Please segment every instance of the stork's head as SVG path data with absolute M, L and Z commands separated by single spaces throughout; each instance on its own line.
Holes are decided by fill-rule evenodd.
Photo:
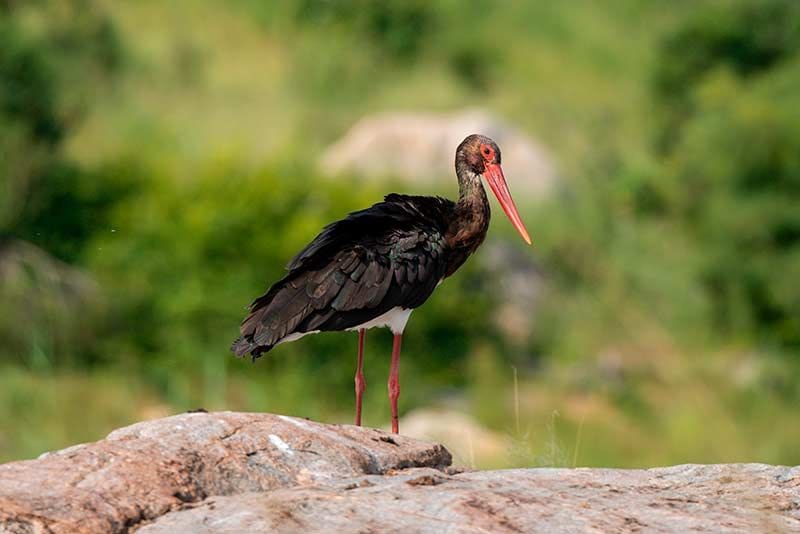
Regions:
M 503 210 L 515 228 L 527 243 L 531 245 L 531 240 L 518 212 L 507 185 L 501 165 L 501 151 L 497 144 L 491 139 L 485 136 L 477 134 L 472 134 L 464 139 L 457 149 L 456 154 L 456 171 L 460 180 L 468 179 L 466 175 L 479 176 L 485 178 Z

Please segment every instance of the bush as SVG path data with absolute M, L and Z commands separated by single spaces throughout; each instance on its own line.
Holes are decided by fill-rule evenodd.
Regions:
M 774 0 L 739 2 L 733 9 L 726 4 L 691 20 L 666 41 L 661 53 L 661 68 L 657 76 L 656 98 L 667 121 L 659 136 L 666 141 L 664 156 L 669 207 L 698 241 L 698 253 L 704 257 L 703 287 L 714 303 L 713 321 L 727 335 L 750 331 L 763 341 L 800 348 L 800 286 L 793 282 L 800 274 L 800 149 L 800 56 L 800 4 L 792 1 Z

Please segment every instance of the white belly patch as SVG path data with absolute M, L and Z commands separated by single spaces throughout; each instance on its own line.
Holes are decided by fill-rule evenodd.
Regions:
M 394 334 L 402 334 L 410 315 L 413 310 L 399 307 L 395 307 L 375 318 L 360 325 L 346 329 L 349 331 L 364 329 L 368 329 L 376 327 L 389 327 Z
M 385 313 L 371 320 L 359 325 L 346 329 L 348 331 L 356 331 L 362 329 L 368 329 L 378 327 L 387 327 L 395 334 L 402 334 L 413 309 L 406 309 L 398 307 L 394 307 Z M 305 332 L 295 332 L 286 336 L 274 344 L 277 345 L 297 340 L 307 335 L 319 333 L 320 330 Z

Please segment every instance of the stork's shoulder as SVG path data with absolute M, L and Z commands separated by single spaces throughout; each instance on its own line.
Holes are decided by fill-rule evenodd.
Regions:
M 341 232 L 347 231 L 362 235 L 377 235 L 385 231 L 396 231 L 411 228 L 428 227 L 432 230 L 445 229 L 452 212 L 455 207 L 455 203 L 443 197 L 407 195 L 392 193 L 385 196 L 384 200 L 364 209 L 350 213 L 343 219 L 328 226 L 325 230 L 337 231 Z
M 431 196 L 409 195 L 394 193 L 390 193 L 384 197 L 384 203 L 388 203 L 415 208 L 420 209 L 445 210 L 451 210 L 456 206 L 454 201 L 438 196 Z
M 382 205 L 388 205 L 403 211 L 411 218 L 419 222 L 433 223 L 438 227 L 446 228 L 450 217 L 456 206 L 454 202 L 448 199 L 436 196 L 428 196 L 406 195 L 393 193 L 386 196 Z
M 439 197 L 413 196 L 393 193 L 386 196 L 384 200 L 364 209 L 350 213 L 345 218 L 327 225 L 316 238 L 299 253 L 287 266 L 290 271 L 305 265 L 329 260 L 338 252 L 355 246 L 371 248 L 373 244 L 390 242 L 403 244 L 407 239 L 423 241 L 432 240 L 438 241 L 447 229 L 449 217 L 455 205 L 452 201 Z

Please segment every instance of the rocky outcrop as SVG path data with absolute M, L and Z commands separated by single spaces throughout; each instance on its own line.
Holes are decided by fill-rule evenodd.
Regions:
M 210 499 L 193 509 L 172 513 L 140 531 L 148 534 L 191 533 L 286 532 L 463 532 L 498 533 L 540 532 L 544 533 L 577 532 L 609 533 L 616 532 L 781 532 L 800 531 L 799 471 L 753 464 L 734 466 L 686 466 L 649 470 L 529 469 L 463 473 L 450 476 L 429 468 L 408 469 L 393 476 L 361 476 L 325 485 Z
M 534 140 L 517 129 L 485 111 L 477 110 L 467 110 L 450 114 L 418 113 L 384 113 L 363 118 L 348 131 L 345 136 L 326 150 L 321 161 L 320 170 L 333 175 L 352 172 L 371 177 L 393 176 L 415 182 L 437 179 L 452 187 L 454 176 L 453 166 L 455 149 L 466 136 L 475 133 L 487 135 L 496 141 L 502 150 L 502 162 L 511 190 L 519 201 L 534 198 L 543 198 L 553 191 L 557 181 L 555 165 L 545 149 Z
M 217 533 L 222 532 L 645 532 L 800 532 L 800 469 L 757 464 L 691 465 L 645 470 L 587 469 L 523 469 L 464 473 L 447 468 L 451 455 L 442 447 L 370 429 L 317 423 L 295 418 L 265 414 L 196 413 L 142 423 L 113 432 L 105 440 L 44 455 L 40 459 L 0 465 L 0 533 L 67 532 Z
M 173 511 L 194 505 L 211 496 L 229 496 L 324 484 L 361 475 L 381 475 L 389 471 L 413 467 L 443 468 L 451 463 L 450 455 L 442 446 L 386 434 L 382 431 L 346 426 L 327 425 L 273 414 L 224 413 L 191 413 L 133 425 L 113 432 L 104 440 L 44 455 L 36 460 L 9 463 L 0 467 L 0 533 L 47 532 L 124 532 Z

